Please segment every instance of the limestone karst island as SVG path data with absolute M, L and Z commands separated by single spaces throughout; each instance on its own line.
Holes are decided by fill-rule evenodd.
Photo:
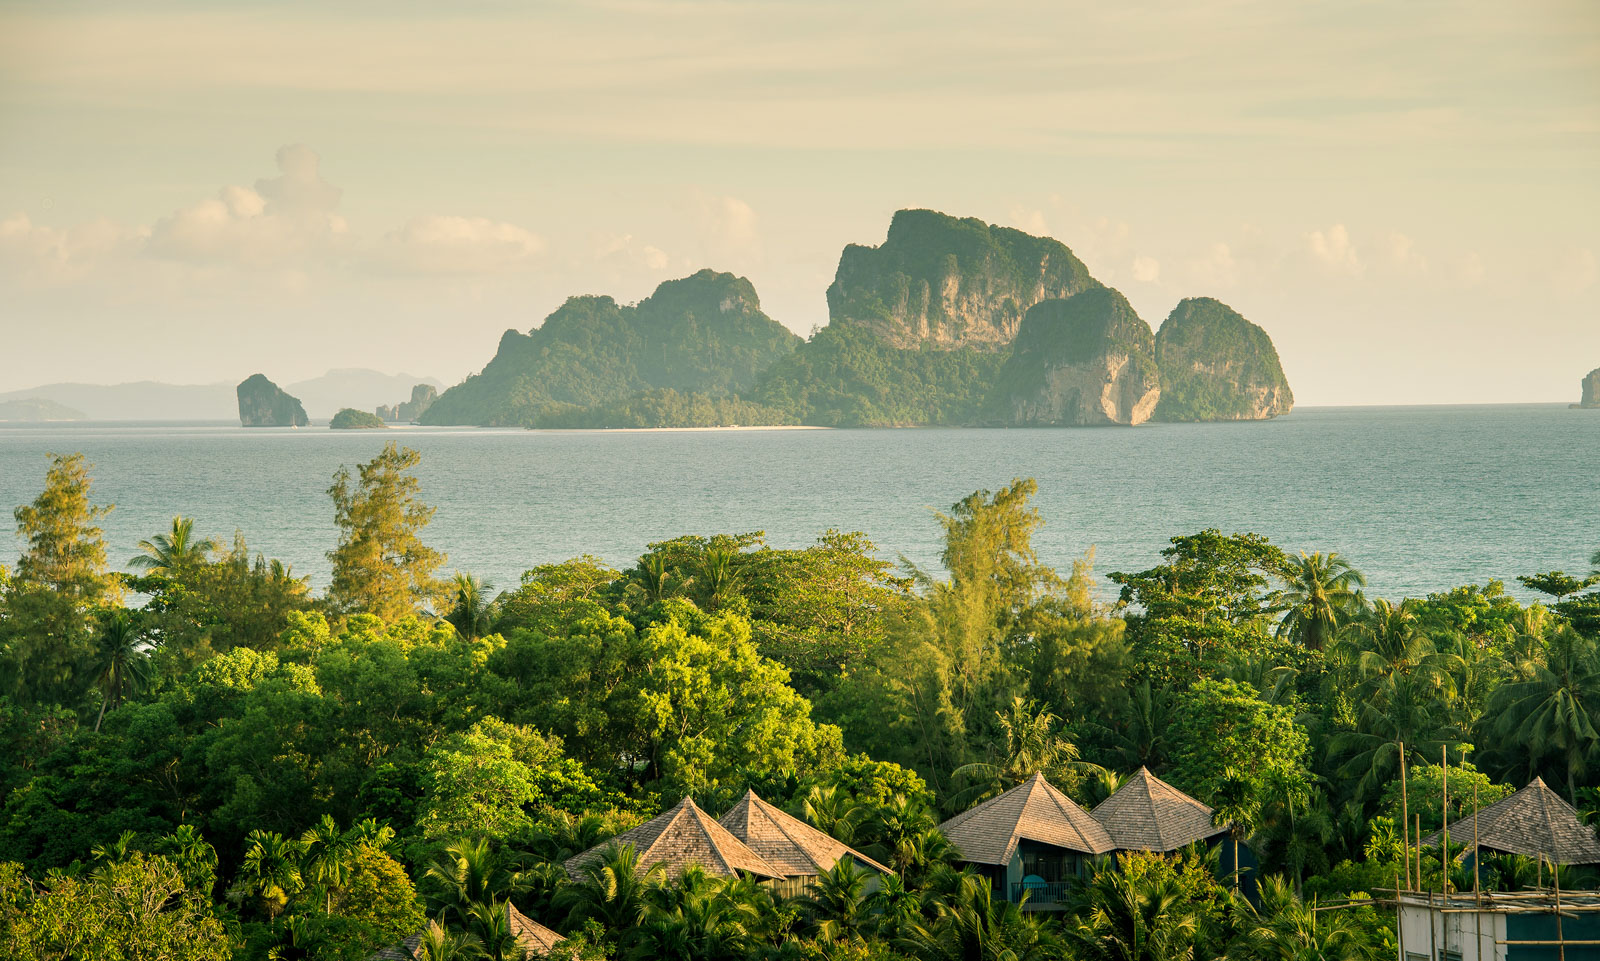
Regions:
M 662 427 L 799 424 L 844 427 L 977 426 L 1133 426 L 1149 421 L 1263 420 L 1291 411 L 1293 396 L 1268 333 L 1221 302 L 1206 297 L 1183 300 L 1155 333 L 1119 292 L 1098 282 L 1068 247 L 1052 239 L 927 210 L 902 210 L 895 215 L 881 246 L 846 246 L 827 296 L 830 323 L 805 341 L 763 312 L 755 288 L 743 278 L 708 270 L 665 283 L 637 305 L 620 305 L 608 296 L 575 296 L 530 332 L 506 331 L 495 356 L 481 372 L 443 393 L 418 417 L 423 424 L 547 427 Z

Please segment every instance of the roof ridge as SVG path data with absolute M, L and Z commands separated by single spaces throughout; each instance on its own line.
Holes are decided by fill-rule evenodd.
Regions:
M 792 834 L 784 820 L 798 820 L 756 796 L 757 809 L 761 811 L 783 836 L 793 843 L 813 866 L 822 870 L 823 866 L 804 841 Z M 775 818 L 774 813 L 783 816 Z M 832 838 L 837 843 L 843 844 Z

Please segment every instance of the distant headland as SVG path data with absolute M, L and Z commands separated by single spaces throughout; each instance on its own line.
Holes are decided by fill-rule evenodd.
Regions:
M 570 428 L 622 428 L 790 425 L 849 427 L 932 426 L 1130 426 L 1152 421 L 1265 420 L 1291 411 L 1295 401 L 1267 332 L 1216 299 L 1182 300 L 1155 332 L 1119 292 L 1095 279 L 1070 249 L 1056 240 L 928 210 L 896 212 L 883 245 L 845 247 L 828 294 L 829 324 L 805 341 L 765 314 L 750 280 L 709 270 L 663 284 L 637 305 L 621 305 L 609 296 L 574 296 L 528 334 L 508 329 L 488 366 L 437 397 L 417 418 L 422 424 Z

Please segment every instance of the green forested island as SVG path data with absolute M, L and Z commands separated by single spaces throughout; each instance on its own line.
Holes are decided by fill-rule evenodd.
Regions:
M 330 478 L 332 583 L 320 597 L 284 562 L 251 554 L 243 535 L 212 541 L 180 514 L 130 559 L 108 557 L 89 470 L 80 455 L 54 457 L 36 498 L 14 510 L 23 555 L 0 579 L 0 951 L 5 959 L 522 958 L 525 952 L 596 959 L 1071 959 L 1075 961 L 1375 959 L 1395 956 L 1394 914 L 1364 900 L 1388 888 L 1517 891 L 1551 883 L 1551 866 L 1503 847 L 1482 850 L 1475 866 L 1441 859 L 1436 829 L 1493 802 L 1536 803 L 1567 826 L 1575 850 L 1600 850 L 1589 824 L 1600 815 L 1600 574 L 1541 573 L 1521 579 L 1550 600 L 1523 606 L 1492 581 L 1399 601 L 1366 596 L 1355 558 L 1287 552 L 1253 533 L 1181 532 L 1144 570 L 1110 573 L 1119 599 L 1099 603 L 1090 589 L 1092 553 L 1058 571 L 1034 554 L 1033 481 L 964 496 L 943 514 L 942 570 L 890 565 L 862 535 L 828 530 L 806 549 L 772 548 L 759 532 L 699 532 L 652 544 L 623 571 L 589 557 L 531 565 L 517 584 L 493 586 L 457 570 L 425 535 L 432 511 L 414 474 L 419 455 L 394 446 Z M 1561 888 L 1594 887 L 1594 867 L 1559 866 Z
M 1052 239 L 923 209 L 896 212 L 882 246 L 846 246 L 827 294 L 830 322 L 804 342 L 762 313 L 749 281 L 709 270 L 664 285 L 635 307 L 618 305 L 610 297 L 574 297 L 527 335 L 509 330 L 484 372 L 447 391 L 422 416 L 423 423 L 542 427 L 651 427 L 747 424 L 845 426 L 1009 426 L 1134 425 L 1152 419 L 1179 421 L 1263 419 L 1289 412 L 1294 401 L 1273 345 L 1264 331 L 1214 299 L 1184 300 L 1156 335 L 1119 293 L 1100 284 L 1066 246 Z
M 331 429 L 383 429 L 387 426 L 383 419 L 374 413 L 350 408 L 341 408 L 331 419 L 329 425 Z

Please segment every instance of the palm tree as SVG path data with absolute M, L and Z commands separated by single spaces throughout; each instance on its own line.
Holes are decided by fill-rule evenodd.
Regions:
M 1564 762 L 1569 800 L 1575 800 L 1578 779 L 1585 774 L 1600 742 L 1596 721 L 1600 706 L 1600 645 L 1564 624 L 1551 638 L 1544 664 L 1534 663 L 1529 680 L 1509 682 L 1498 688 L 1492 700 L 1490 713 L 1499 715 L 1495 723 L 1496 733 L 1525 749 L 1530 776 L 1553 754 Z
M 456 629 L 458 635 L 467 640 L 475 640 L 492 630 L 493 614 L 492 584 L 467 573 L 457 571 L 452 580 L 450 590 L 452 601 L 451 609 L 444 619 Z
M 749 957 L 753 944 L 751 928 L 758 916 L 755 907 L 735 895 L 733 882 L 708 875 L 700 868 L 692 867 L 684 870 L 673 884 L 656 886 L 646 894 L 647 906 L 644 923 L 631 932 L 634 943 L 632 957 L 686 961 L 732 961 Z
M 1016 696 L 1011 703 L 1009 713 L 994 712 L 1004 742 L 993 747 L 991 760 L 963 765 L 952 772 L 952 778 L 965 778 L 972 785 L 951 798 L 951 803 L 958 807 L 965 807 L 997 795 L 1039 773 L 1054 774 L 1059 781 L 1064 773 L 1075 775 L 1084 769 L 1075 745 L 1054 733 L 1057 716 L 1041 709 L 1036 702 Z
M 911 925 L 920 920 L 924 903 L 921 894 L 907 887 L 903 877 L 897 873 L 881 877 L 878 889 L 867 896 L 865 904 L 868 911 L 875 919 L 880 935 L 887 936 L 908 931 Z
M 867 872 L 855 865 L 853 858 L 847 855 L 838 860 L 830 869 L 819 873 L 810 889 L 798 899 L 801 906 L 822 939 L 830 941 L 862 942 L 869 919 L 866 901 Z
M 1058 956 L 1058 944 L 1036 915 L 1025 913 L 1020 904 L 995 899 L 991 885 L 983 878 L 967 875 L 962 877 L 952 903 L 936 905 L 937 916 L 930 926 L 913 925 L 902 941 L 904 949 L 914 957 L 955 961 L 1031 961 Z
M 576 925 L 591 918 L 599 921 L 609 932 L 618 933 L 639 925 L 644 919 L 649 892 L 660 885 L 659 865 L 647 871 L 639 869 L 635 848 L 630 844 L 609 844 L 599 856 L 583 866 L 581 880 L 558 894 L 557 903 L 569 909 L 569 923 Z
M 319 823 L 303 832 L 300 841 L 304 853 L 303 870 L 309 881 L 324 888 L 325 912 L 332 913 L 333 891 L 348 884 L 360 842 L 354 832 L 341 832 L 331 815 L 324 814 Z
M 482 944 L 474 934 L 451 931 L 435 920 L 430 920 L 423 932 L 415 953 L 416 961 L 475 961 L 483 956 Z
M 1113 865 L 1107 864 L 1098 869 L 1091 881 L 1080 890 L 1077 919 L 1068 929 L 1068 940 L 1076 949 L 1075 957 L 1084 961 L 1190 961 L 1194 956 L 1194 943 L 1200 922 L 1186 895 L 1174 878 L 1149 876 L 1137 879 L 1125 876 Z
M 673 578 L 673 569 L 664 553 L 655 552 L 641 556 L 638 565 L 638 579 L 648 603 L 655 603 L 664 599 L 669 593 L 669 585 Z
M 1266 961 L 1308 961 L 1337 958 L 1343 961 L 1371 961 L 1377 957 L 1379 946 L 1343 912 L 1333 911 L 1318 912 L 1315 904 L 1303 902 L 1280 878 L 1267 878 L 1260 884 L 1260 909 L 1250 909 L 1247 902 L 1239 906 L 1251 917 L 1244 932 L 1249 957 Z
M 1359 777 L 1357 795 L 1367 798 L 1375 797 L 1398 776 L 1402 746 L 1409 764 L 1425 764 L 1438 758 L 1442 747 L 1459 753 L 1461 742 L 1451 730 L 1444 698 L 1453 687 L 1447 674 L 1415 671 L 1385 675 L 1374 679 L 1374 686 L 1357 713 L 1355 730 L 1340 732 L 1331 741 L 1332 757 L 1344 759 L 1338 771 L 1345 777 Z
M 1216 790 L 1213 820 L 1216 827 L 1228 829 L 1232 844 L 1233 884 L 1236 892 L 1239 888 L 1242 872 L 1239 856 L 1240 842 L 1255 826 L 1260 816 L 1260 806 L 1255 784 L 1240 771 L 1230 767 L 1224 770 Z
M 298 842 L 286 839 L 281 835 L 257 829 L 247 835 L 245 858 L 239 870 L 237 884 L 243 894 L 257 898 L 261 908 L 270 920 L 274 920 L 286 908 L 289 899 L 302 888 L 301 860 L 302 852 Z
M 218 857 L 214 847 L 206 841 L 199 830 L 190 824 L 182 824 L 156 844 L 156 852 L 167 856 L 177 864 L 188 886 L 203 889 L 208 898 L 215 883 L 215 872 L 218 862 Z
M 1341 620 L 1359 610 L 1364 605 L 1361 591 L 1366 585 L 1365 576 L 1336 552 L 1307 554 L 1302 551 L 1298 558 L 1290 559 L 1285 588 L 1279 598 L 1287 611 L 1278 628 L 1279 636 L 1288 637 L 1309 650 L 1323 650 L 1332 639 Z
M 485 961 L 524 961 L 527 954 L 510 922 L 510 914 L 506 902 L 497 900 L 472 904 L 469 915 L 470 929 L 479 942 L 481 954 Z
M 97 733 L 107 711 L 120 705 L 127 696 L 145 682 L 149 663 L 141 633 L 131 612 L 119 608 L 109 614 L 101 631 L 97 649 L 94 682 L 101 694 L 101 705 L 94 729 Z
M 818 786 L 811 788 L 803 802 L 803 813 L 806 820 L 813 826 L 845 844 L 853 843 L 858 825 L 864 814 L 864 809 L 855 803 L 848 794 L 838 791 L 835 786 Z
M 446 846 L 425 869 L 422 880 L 429 889 L 429 911 L 443 920 L 462 927 L 470 922 L 474 905 L 506 901 L 521 893 L 523 882 L 521 874 L 507 868 L 495 854 L 486 839 L 459 839 Z
M 719 609 L 731 595 L 738 591 L 741 581 L 737 568 L 740 553 L 736 548 L 720 546 L 709 546 L 703 552 L 698 561 L 697 581 L 701 584 L 708 610 L 713 612 Z
M 128 566 L 153 574 L 171 575 L 186 567 L 205 562 L 209 554 L 219 549 L 217 543 L 210 538 L 195 540 L 193 536 L 194 519 L 181 516 L 174 516 L 170 532 L 157 534 L 149 539 L 140 541 L 138 546 L 143 553 L 130 559 Z

